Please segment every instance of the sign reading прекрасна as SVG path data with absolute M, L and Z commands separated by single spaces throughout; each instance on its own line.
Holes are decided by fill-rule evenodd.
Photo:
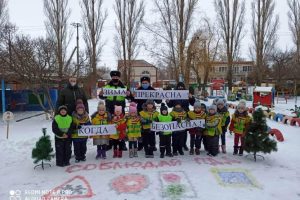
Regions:
M 81 136 L 94 136 L 107 135 L 111 135 L 116 134 L 116 129 L 115 124 L 110 124 L 112 125 L 87 125 L 80 127 L 82 128 L 78 130 L 78 135 Z
M 151 131 L 160 132 L 176 131 L 180 131 L 188 129 L 200 127 L 198 128 L 204 128 L 205 126 L 205 120 L 203 119 L 199 120 L 197 120 L 183 121 L 179 123 L 177 121 L 169 122 L 152 122 L 151 127 Z
M 134 91 L 135 95 L 135 99 L 188 99 L 189 97 L 189 91 L 187 90 L 160 90 L 162 91 L 156 90 L 136 90 Z

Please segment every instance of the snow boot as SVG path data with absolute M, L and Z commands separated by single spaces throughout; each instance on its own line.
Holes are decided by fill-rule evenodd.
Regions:
M 189 151 L 189 147 L 188 149 L 187 145 L 184 145 L 183 149 L 185 150 L 183 151 Z
M 238 146 L 234 146 L 234 150 L 233 155 L 237 155 L 238 153 Z
M 194 155 L 194 148 L 190 148 L 189 154 L 192 155 Z
M 222 145 L 221 147 L 222 149 L 222 153 L 226 154 L 226 145 Z
M 106 159 L 106 150 L 103 149 L 102 152 L 102 159 Z
M 171 152 L 171 146 L 167 146 L 166 149 L 166 156 L 169 157 L 173 157 L 173 154 Z
M 113 158 L 117 158 L 118 156 L 118 150 L 116 149 L 114 149 L 113 156 Z
M 133 158 L 134 156 L 134 154 L 133 149 L 129 149 L 129 158 Z
M 195 154 L 198 155 L 200 155 L 200 149 L 198 148 L 195 149 Z
M 118 158 L 122 158 L 122 150 L 118 150 L 117 154 L 118 156 Z
M 134 150 L 134 155 L 132 156 L 137 157 L 138 157 L 138 152 L 137 154 L 138 150 L 136 147 Z
M 164 158 L 165 150 L 167 149 L 164 147 L 160 147 L 160 158 Z
M 240 147 L 239 150 L 239 156 L 243 156 L 243 147 Z

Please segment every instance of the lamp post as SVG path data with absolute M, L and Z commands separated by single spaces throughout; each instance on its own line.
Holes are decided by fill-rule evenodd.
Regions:
M 79 77 L 79 27 L 83 26 L 79 23 L 75 23 L 75 22 L 70 25 L 74 26 L 76 29 L 77 35 L 76 39 L 77 41 L 76 49 L 77 47 L 77 72 Z

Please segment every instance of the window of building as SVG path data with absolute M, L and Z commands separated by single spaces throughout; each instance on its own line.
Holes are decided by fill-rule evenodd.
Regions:
M 227 67 L 219 67 L 219 72 L 226 72 L 227 71 Z
M 251 72 L 252 70 L 252 66 L 243 66 L 243 72 Z
M 142 75 L 150 75 L 150 72 L 148 71 L 144 71 L 143 70 Z

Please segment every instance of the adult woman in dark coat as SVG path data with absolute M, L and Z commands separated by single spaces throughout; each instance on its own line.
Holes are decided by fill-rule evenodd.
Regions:
M 180 99 L 170 100 L 166 100 L 167 105 L 169 108 L 173 108 L 176 104 L 180 104 L 185 111 L 188 112 L 189 110 L 189 105 L 193 106 L 195 102 L 195 99 L 193 95 L 189 93 L 189 99 Z M 183 82 L 178 82 L 178 83 L 175 89 L 178 90 L 186 90 L 186 88 Z M 186 144 L 187 140 L 187 132 L 186 130 L 184 137 L 184 150 L 188 151 L 189 150 Z

